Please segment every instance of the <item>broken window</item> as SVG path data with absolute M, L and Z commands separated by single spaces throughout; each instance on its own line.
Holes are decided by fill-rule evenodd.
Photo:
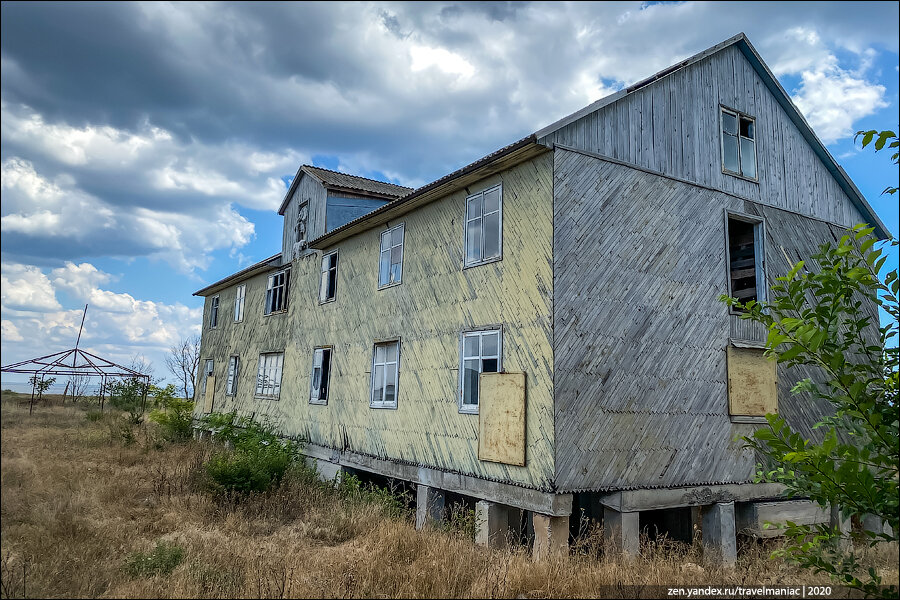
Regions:
M 243 320 L 244 314 L 244 305 L 246 293 L 246 284 L 237 286 L 236 291 L 234 307 L 234 321 L 239 322 Z
M 721 112 L 721 120 L 723 169 L 727 172 L 744 176 L 753 179 L 757 179 L 757 169 L 755 139 L 755 120 L 751 117 L 722 107 Z
M 257 380 L 256 385 L 255 396 L 260 397 L 274 399 L 278 399 L 280 395 L 280 389 L 282 376 L 283 356 L 283 352 L 276 353 L 263 353 L 259 356 Z
M 384 287 L 401 282 L 402 274 L 403 247 L 404 241 L 404 224 L 401 224 L 382 233 L 381 238 L 379 266 L 379 287 Z
M 338 257 L 337 250 L 328 254 L 323 255 L 321 266 L 320 293 L 319 298 L 320 303 L 331 301 L 335 299 L 336 289 L 337 273 Z
M 288 275 L 286 270 L 283 270 L 268 276 L 266 296 L 265 314 L 269 314 L 286 310 L 287 298 L 287 279 Z
M 327 347 L 323 347 L 314 349 L 313 364 L 311 377 L 310 396 L 310 404 L 327 404 L 329 378 L 330 374 L 331 357 L 332 349 Z
M 399 354 L 399 341 L 393 341 L 375 344 L 373 361 L 372 382 L 371 407 L 376 408 L 397 408 L 398 376 Z
M 235 395 L 236 385 L 238 373 L 239 356 L 233 355 L 229 357 L 226 385 L 226 395 Z
M 763 267 L 763 236 L 762 223 L 758 221 L 753 221 L 729 215 L 727 222 L 728 257 L 729 269 L 729 294 L 744 303 L 751 301 L 760 301 L 765 300 L 765 279 Z
M 466 198 L 465 233 L 465 265 L 470 266 L 497 259 L 501 257 L 502 237 L 502 187 L 498 185 L 479 193 Z
M 218 295 L 211 297 L 210 308 L 210 318 L 209 322 L 210 328 L 216 328 L 218 320 L 219 296 Z
M 479 375 L 484 372 L 500 372 L 501 368 L 500 360 L 501 354 L 501 331 L 497 329 L 463 332 L 460 374 L 460 411 L 477 413 L 478 409 Z
M 207 359 L 205 362 L 205 366 L 203 374 L 201 378 L 201 397 L 205 396 L 206 392 L 207 384 L 207 379 L 213 375 L 214 365 L 214 359 Z

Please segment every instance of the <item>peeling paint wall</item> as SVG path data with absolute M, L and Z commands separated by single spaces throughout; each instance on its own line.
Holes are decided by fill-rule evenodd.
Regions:
M 244 322 L 232 323 L 235 285 L 221 291 L 219 328 L 208 329 L 208 313 L 204 317 L 202 359 L 215 358 L 215 412 L 236 410 L 275 421 L 286 435 L 302 437 L 316 444 L 547 490 L 553 477 L 552 328 L 552 153 L 546 153 L 468 187 L 470 193 L 503 183 L 503 258 L 499 262 L 463 269 L 465 191 L 459 191 L 381 226 L 336 244 L 339 255 L 336 301 L 318 304 L 321 251 L 292 261 L 288 313 L 263 316 L 266 274 L 248 279 Z M 478 461 L 478 415 L 460 414 L 457 406 L 461 331 L 490 324 L 503 324 L 502 363 L 506 371 L 527 373 L 528 386 L 526 417 L 527 464 L 523 467 Z M 374 409 L 369 406 L 373 344 L 376 339 L 401 339 L 397 409 Z M 380 232 L 401 222 L 406 223 L 402 285 L 377 290 Z M 259 352 L 285 350 L 280 401 L 253 398 Z M 334 345 L 329 396 L 325 406 L 308 404 L 314 346 Z M 225 397 L 227 360 L 232 353 L 241 356 L 236 396 Z

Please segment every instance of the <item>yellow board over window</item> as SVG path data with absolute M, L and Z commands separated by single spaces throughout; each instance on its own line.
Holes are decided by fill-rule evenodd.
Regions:
M 727 353 L 729 410 L 731 415 L 744 416 L 762 416 L 769 413 L 777 413 L 776 362 L 765 357 L 762 349 L 728 346 Z
M 525 433 L 526 429 L 525 412 L 526 389 L 525 384 L 525 373 L 494 373 L 486 372 L 479 375 L 479 437 L 478 456 L 480 460 L 521 466 L 525 466 Z
M 204 413 L 211 413 L 213 408 L 214 395 L 215 385 L 215 376 L 207 376 L 204 403 Z

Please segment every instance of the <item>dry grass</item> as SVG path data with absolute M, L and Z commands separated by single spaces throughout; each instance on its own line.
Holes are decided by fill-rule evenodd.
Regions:
M 742 552 L 737 570 L 729 573 L 700 568 L 697 550 L 664 544 L 646 546 L 642 557 L 629 561 L 598 558 L 592 538 L 581 541 L 582 554 L 535 563 L 524 548 L 496 552 L 478 548 L 461 536 L 437 531 L 416 532 L 408 516 L 389 517 L 376 505 L 341 499 L 335 491 L 309 481 L 303 474 L 292 476 L 276 491 L 241 503 L 216 501 L 198 485 L 198 473 L 211 448 L 206 444 L 167 445 L 159 443 L 149 428 L 141 427 L 132 445 L 125 445 L 112 418 L 89 423 L 82 408 L 41 405 L 30 417 L 27 408 L 6 399 L 2 404 L 2 495 L 0 549 L 3 596 L 66 597 L 595 597 L 602 586 L 604 595 L 631 596 L 637 586 L 800 584 L 829 583 L 827 578 L 799 572 L 793 567 L 767 558 L 769 549 L 753 544 Z M 125 568 L 138 552 L 150 553 L 160 541 L 181 548 L 185 557 L 170 574 L 137 575 Z M 872 557 L 889 582 L 897 583 L 896 545 Z

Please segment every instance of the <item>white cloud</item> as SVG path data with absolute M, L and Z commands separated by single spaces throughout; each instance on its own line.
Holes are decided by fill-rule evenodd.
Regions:
M 48 277 L 37 267 L 25 265 L 3 263 L 0 268 L 0 301 L 3 307 L 35 312 L 45 312 L 58 310 L 62 308 L 56 298 L 54 290 Z
M 24 341 L 24 338 L 12 322 L 8 320 L 3 320 L 0 323 L 0 331 L 2 331 L 2 335 L 0 335 L 4 341 L 13 342 L 19 342 Z

